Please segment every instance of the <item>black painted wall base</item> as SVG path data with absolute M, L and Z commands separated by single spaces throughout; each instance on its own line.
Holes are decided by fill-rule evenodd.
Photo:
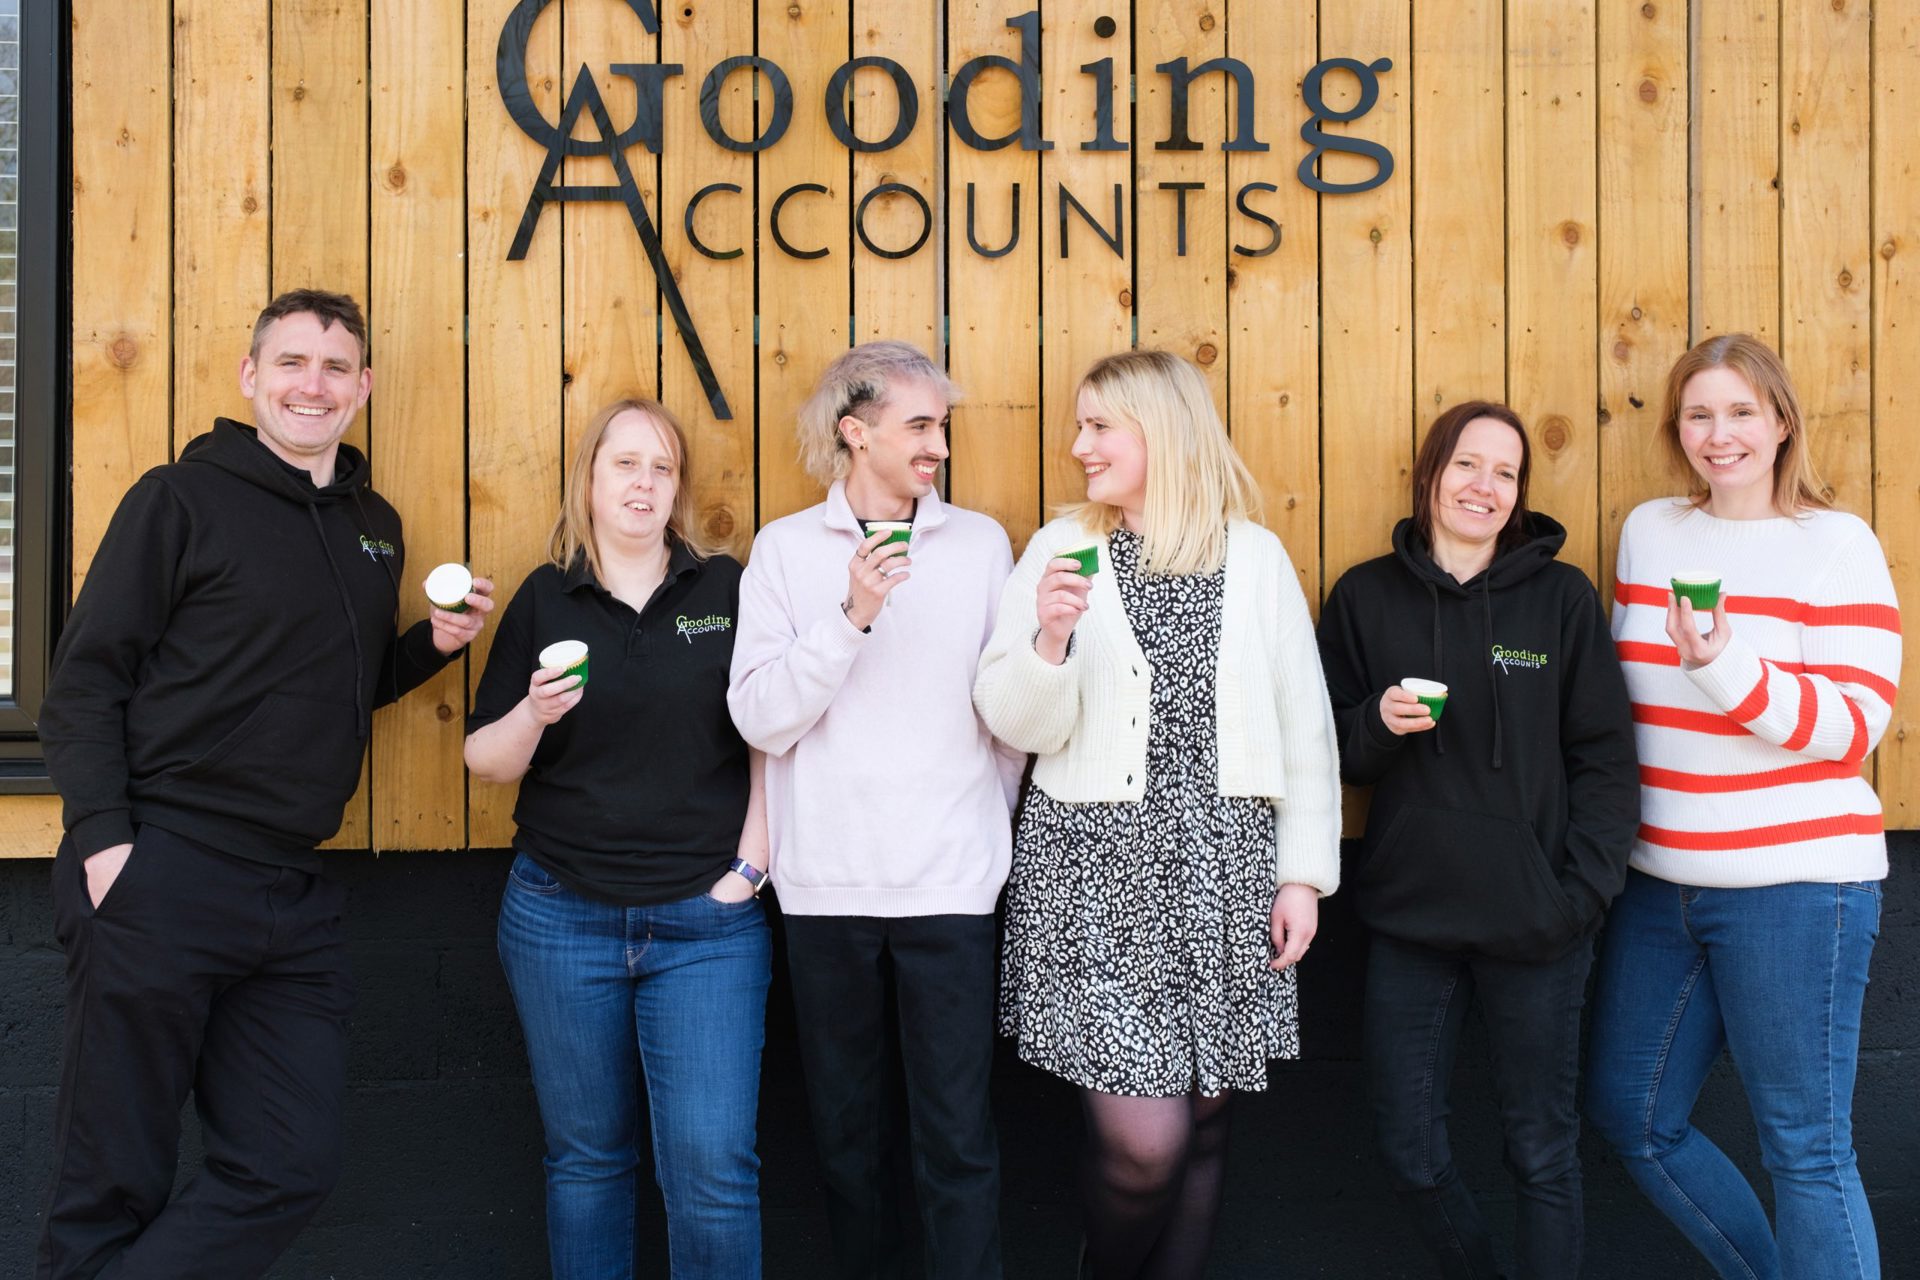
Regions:
M 493 948 L 494 913 L 508 858 L 501 852 L 337 857 L 337 870 L 353 889 L 351 928 L 360 999 L 355 1021 L 347 1171 L 338 1192 L 273 1274 L 281 1280 L 516 1280 L 546 1275 L 540 1133 L 518 1029 Z M 1302 984 L 1306 1060 L 1274 1067 L 1270 1091 L 1237 1102 L 1231 1180 L 1211 1276 L 1425 1277 L 1431 1275 L 1373 1158 L 1357 1059 L 1361 936 L 1341 897 L 1332 898 Z M 62 958 L 53 943 L 47 862 L 0 862 L 0 1276 L 28 1276 L 47 1170 L 62 1005 Z M 1856 1141 L 1889 1276 L 1920 1275 L 1920 1136 L 1914 1062 L 1920 1042 L 1920 833 L 1898 834 L 1868 1004 L 1856 1112 Z M 1071 1276 L 1076 1237 L 1074 1179 L 1080 1120 L 1071 1088 L 1016 1061 L 1003 1042 L 995 1089 L 1005 1162 L 1003 1222 L 1009 1280 Z M 761 1112 L 766 1273 L 773 1280 L 828 1276 L 825 1229 L 783 975 L 776 966 Z M 1633 1188 L 1616 1161 L 1587 1138 L 1588 1278 L 1705 1277 L 1710 1273 Z M 1507 1236 L 1512 1197 L 1501 1160 L 1483 1041 L 1470 1031 L 1455 1084 L 1455 1158 Z M 1701 1122 L 1765 1190 L 1744 1099 L 1724 1062 L 1702 1099 Z M 642 1193 L 643 1276 L 665 1276 L 663 1222 L 651 1185 Z M 183 1167 L 197 1159 L 197 1134 L 189 1116 Z

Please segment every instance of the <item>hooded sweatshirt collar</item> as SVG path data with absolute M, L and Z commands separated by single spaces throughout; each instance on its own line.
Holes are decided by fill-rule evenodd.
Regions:
M 309 472 L 286 462 L 260 442 L 256 428 L 224 417 L 216 419 L 213 430 L 190 441 L 181 453 L 180 461 L 210 464 L 242 478 L 263 489 L 303 505 L 314 506 L 355 499 L 368 483 L 369 469 L 365 455 L 352 446 L 341 442 L 337 449 L 334 477 L 330 484 L 316 487 Z

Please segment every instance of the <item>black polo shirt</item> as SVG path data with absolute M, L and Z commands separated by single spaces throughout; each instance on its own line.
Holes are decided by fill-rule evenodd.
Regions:
M 589 646 L 589 679 L 582 700 L 557 722 L 546 727 L 519 788 L 516 845 L 576 893 L 630 906 L 680 900 L 712 887 L 736 853 L 749 792 L 748 751 L 729 717 L 726 701 L 742 566 L 728 555 L 699 561 L 676 542 L 664 581 L 639 613 L 601 587 L 581 556 L 567 573 L 547 564 L 529 574 L 502 615 L 467 725 L 470 733 L 506 715 L 525 697 L 542 648 L 561 640 L 581 640 Z

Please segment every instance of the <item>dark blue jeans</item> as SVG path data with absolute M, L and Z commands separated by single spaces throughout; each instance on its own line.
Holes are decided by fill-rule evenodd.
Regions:
M 1551 963 L 1527 963 L 1434 950 L 1376 935 L 1371 946 L 1365 1004 L 1366 1055 L 1377 1142 L 1394 1186 L 1449 1280 L 1499 1277 L 1490 1233 L 1451 1156 L 1448 1132 L 1450 1079 L 1469 1004 L 1477 999 L 1491 1047 L 1493 1082 L 1504 1128 L 1504 1157 L 1516 1187 L 1516 1274 L 1529 1280 L 1572 1280 L 1579 1275 L 1583 1240 L 1583 1197 L 1578 1153 L 1577 1085 L 1580 1020 L 1593 946 L 1585 940 Z
M 1587 1112 L 1646 1194 L 1723 1276 L 1756 1280 L 1874 1280 L 1881 1275 L 1876 1235 L 1851 1139 L 1851 1109 L 1868 964 L 1879 929 L 1881 890 L 1876 882 L 1709 889 L 1673 884 L 1634 872 L 1612 910 L 1603 944 L 1591 1036 Z M 1690 1120 L 1695 1101 L 1723 1047 L 1729 1049 L 1748 1098 L 1775 1201 L 1774 1226 L 1743 1174 Z
M 755 1280 L 761 1272 L 756 1115 L 770 960 L 769 929 L 757 900 L 727 905 L 704 894 L 655 907 L 622 907 L 574 895 L 522 853 L 512 865 L 498 923 L 499 951 L 525 1034 L 546 1139 L 547 1207 L 551 1267 L 555 1280 L 624 1280 L 633 1274 L 639 1090 L 643 1072 L 652 1126 L 655 1174 L 665 1199 L 672 1275 L 678 1280 Z

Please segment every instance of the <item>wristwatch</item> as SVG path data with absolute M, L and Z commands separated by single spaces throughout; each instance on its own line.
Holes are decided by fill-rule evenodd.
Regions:
M 756 897 L 765 885 L 768 878 L 767 873 L 743 858 L 735 857 L 729 865 L 729 870 L 747 881 Z

